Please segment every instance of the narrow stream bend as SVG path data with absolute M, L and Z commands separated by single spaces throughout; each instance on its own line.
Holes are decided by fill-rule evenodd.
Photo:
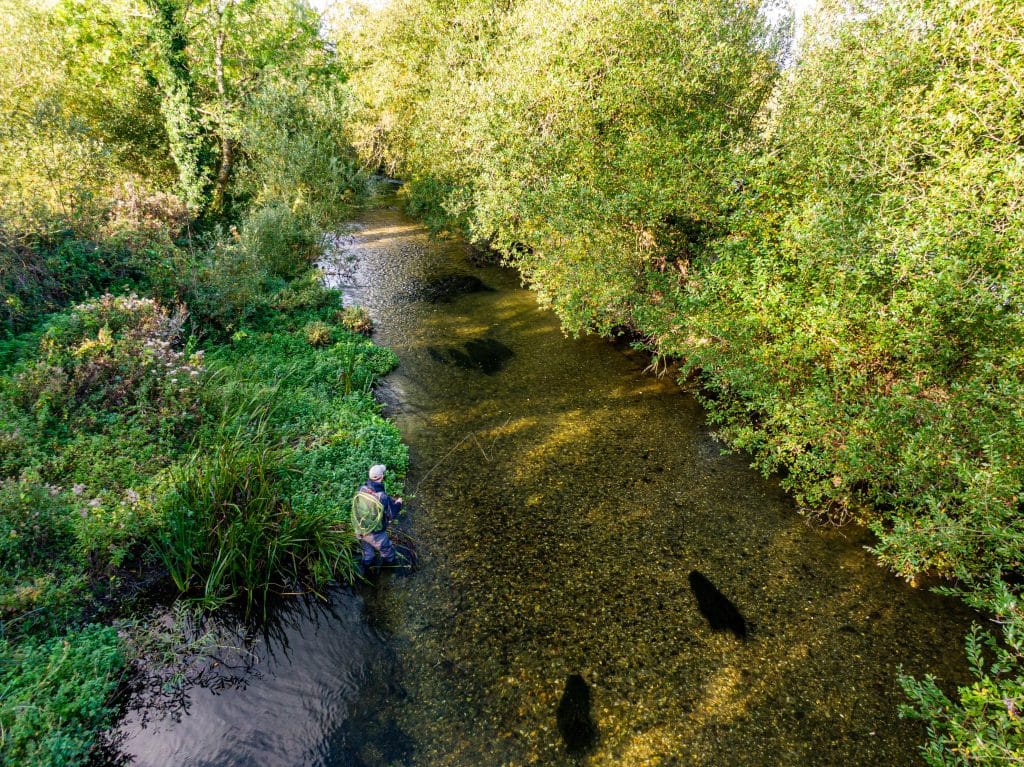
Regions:
M 193 689 L 183 718 L 141 725 L 139 712 L 129 715 L 120 730 L 125 758 L 133 764 L 490 767 L 494 765 L 691 766 L 918 765 L 923 728 L 898 718 L 897 670 L 964 680 L 962 640 L 971 616 L 960 604 L 903 585 L 876 565 L 859 530 L 819 529 L 800 518 L 775 483 L 761 479 L 742 456 L 724 456 L 704 426 L 700 408 L 673 383 L 643 374 L 644 361 L 597 339 L 570 340 L 508 269 L 475 266 L 463 242 L 434 240 L 386 198 L 360 215 L 352 235 L 339 236 L 325 264 L 329 281 L 372 312 L 376 342 L 393 347 L 402 362 L 380 391 L 411 449 L 412 464 L 404 491 L 421 564 L 411 577 L 384 576 L 355 594 L 341 593 L 335 610 L 301 616 L 242 690 Z M 709 617 L 737 629 L 713 632 Z M 726 598 L 740 615 L 721 612 Z

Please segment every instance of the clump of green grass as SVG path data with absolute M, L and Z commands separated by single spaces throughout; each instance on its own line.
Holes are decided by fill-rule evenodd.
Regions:
M 265 605 L 270 594 L 319 588 L 338 571 L 351 571 L 351 535 L 330 513 L 296 510 L 282 492 L 284 479 L 289 470 L 287 448 L 267 442 L 261 434 L 223 434 L 216 445 L 198 453 L 176 473 L 172 488 L 164 500 L 164 528 L 156 543 L 160 555 L 179 591 L 195 594 L 203 607 L 212 608 L 231 600 L 243 599 L 248 611 L 255 605 Z

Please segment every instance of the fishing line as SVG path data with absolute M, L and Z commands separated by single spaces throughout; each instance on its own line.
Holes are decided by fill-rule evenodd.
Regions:
M 420 479 L 410 495 L 415 496 L 419 488 L 431 473 L 452 455 L 463 443 L 472 438 L 488 463 L 492 460 L 482 446 L 477 438 L 477 432 L 471 430 L 450 449 L 436 462 L 431 467 Z M 511 413 L 499 430 L 504 429 L 512 419 Z M 493 449 L 495 443 L 500 435 L 498 433 L 491 442 L 490 448 Z

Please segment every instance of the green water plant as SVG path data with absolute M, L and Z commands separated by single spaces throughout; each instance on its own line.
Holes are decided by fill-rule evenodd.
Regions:
M 353 305 L 345 308 L 336 313 L 335 318 L 339 324 L 353 332 L 368 335 L 373 331 L 373 323 L 368 311 L 365 307 Z

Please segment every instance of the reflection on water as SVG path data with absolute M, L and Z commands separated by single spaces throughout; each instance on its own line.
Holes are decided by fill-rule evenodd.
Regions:
M 412 465 L 406 487 L 421 569 L 412 579 L 381 581 L 366 608 L 390 635 L 398 660 L 394 677 L 365 686 L 360 713 L 341 729 L 361 763 L 370 767 L 390 765 L 841 765 L 916 764 L 922 730 L 897 718 L 897 668 L 958 680 L 963 678 L 961 639 L 970 616 L 957 603 L 909 588 L 880 570 L 862 547 L 869 542 L 861 531 L 814 528 L 798 517 L 779 488 L 750 470 L 742 457 L 724 456 L 706 431 L 698 406 L 671 383 L 642 375 L 645 362 L 595 339 L 570 340 L 507 270 L 477 267 L 462 242 L 435 242 L 390 205 L 363 214 L 360 230 L 337 246 L 333 270 L 349 301 L 367 305 L 377 324 L 376 340 L 395 349 L 402 363 L 383 388 L 384 399 L 411 447 Z M 584 698 L 597 741 L 569 752 L 565 727 Z M 458 362 L 482 339 L 506 352 L 496 370 Z M 493 290 L 460 290 L 443 304 L 409 286 L 470 285 L 476 281 Z M 402 733 L 390 754 L 380 745 L 387 732 Z
M 111 737 L 120 754 L 112 759 L 116 764 L 161 767 L 172 765 L 235 767 L 241 765 L 288 766 L 323 763 L 329 753 L 331 765 L 357 765 L 355 760 L 346 756 L 352 746 L 342 735 L 344 722 L 352 716 L 369 669 L 385 674 L 393 662 L 386 644 L 364 618 L 362 598 L 340 589 L 331 595 L 331 604 L 291 599 L 258 632 L 223 617 L 215 624 L 216 644 L 205 649 L 210 662 L 181 689 L 144 684 L 134 692 L 125 717 Z

